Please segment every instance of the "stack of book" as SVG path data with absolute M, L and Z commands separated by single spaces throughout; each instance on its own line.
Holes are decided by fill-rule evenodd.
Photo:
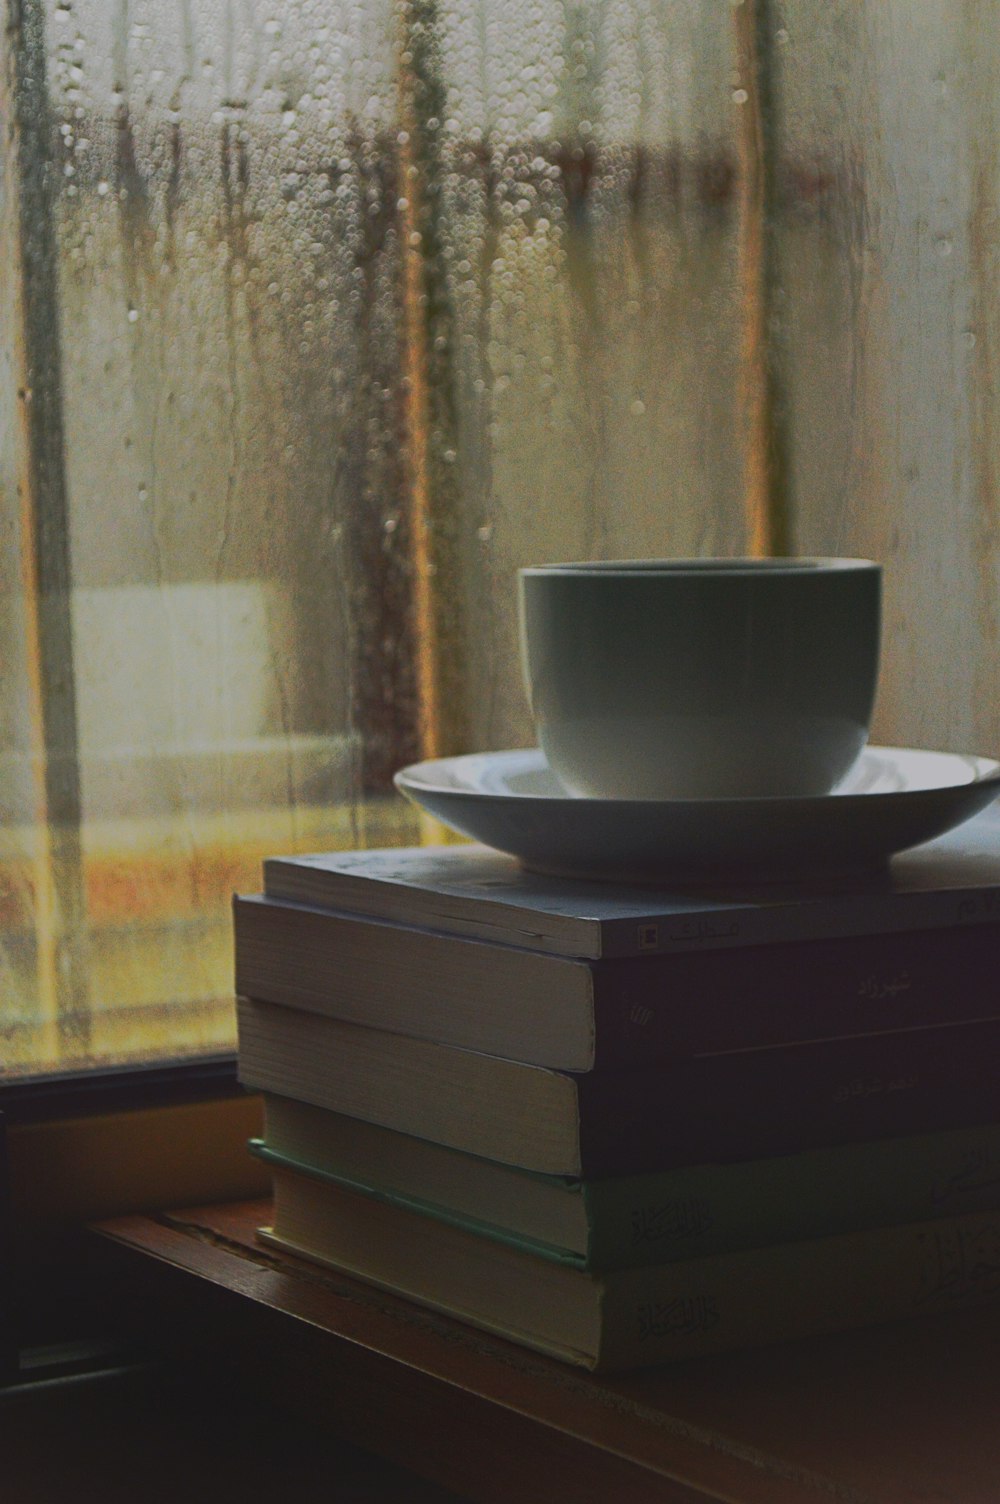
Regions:
M 1000 1294 L 1000 819 L 991 810 L 946 837 L 895 859 L 885 875 L 841 886 L 679 895 L 529 875 L 508 858 L 477 845 L 360 852 L 268 860 L 262 894 L 233 900 L 241 1080 L 264 1094 L 266 1130 L 252 1148 L 272 1166 L 276 1201 L 268 1241 L 533 1347 L 590 1367 L 623 1368 L 957 1307 Z

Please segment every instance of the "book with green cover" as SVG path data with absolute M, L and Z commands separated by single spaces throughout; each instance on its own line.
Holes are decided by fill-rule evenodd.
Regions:
M 589 1368 L 625 1369 L 957 1309 L 1000 1297 L 1000 1213 L 990 1213 L 890 1226 L 676 1262 L 596 1274 L 419 1213 L 294 1170 L 276 1168 L 273 1225 L 261 1231 L 262 1240 L 530 1347 Z
M 265 1137 L 251 1141 L 252 1152 L 277 1169 L 296 1169 L 353 1190 L 585 1268 L 608 1270 L 666 1262 L 885 1225 L 997 1210 L 1000 1205 L 1000 1124 L 889 1139 L 733 1164 L 704 1164 L 664 1172 L 587 1181 L 528 1172 L 286 1098 L 265 1096 Z

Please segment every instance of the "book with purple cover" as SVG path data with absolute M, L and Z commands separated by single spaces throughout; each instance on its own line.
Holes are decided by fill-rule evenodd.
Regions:
M 558 1071 L 345 1022 L 281 1005 L 243 999 L 238 1002 L 240 1078 L 248 1087 L 282 1095 L 500 1162 L 547 1173 L 589 1177 L 629 1174 L 709 1162 L 732 1162 L 866 1140 L 998 1121 L 1000 1105 L 1000 1023 L 985 1022 L 698 1057 L 642 1068 L 575 1073 Z
M 570 957 L 258 896 L 234 899 L 236 993 L 408 1035 L 565 1070 L 602 1070 L 708 1053 L 1000 1018 L 1000 923 L 986 923 L 765 945 L 660 952 L 600 960 Z

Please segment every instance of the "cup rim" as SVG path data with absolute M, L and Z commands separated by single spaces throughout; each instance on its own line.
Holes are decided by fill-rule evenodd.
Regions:
M 614 577 L 672 575 L 706 576 L 799 575 L 815 572 L 849 572 L 880 571 L 882 566 L 872 559 L 830 556 L 775 557 L 739 557 L 678 558 L 564 562 L 519 568 L 518 573 L 521 578 L 569 575 L 600 577 Z

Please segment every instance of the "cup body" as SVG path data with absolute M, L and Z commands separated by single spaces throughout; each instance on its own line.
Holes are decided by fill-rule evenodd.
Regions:
M 869 560 L 806 558 L 635 561 L 552 565 L 519 571 L 522 668 L 541 745 L 552 768 L 569 792 L 586 797 L 633 799 L 811 796 L 829 793 L 853 766 L 867 739 L 878 674 L 881 610 L 881 567 Z

